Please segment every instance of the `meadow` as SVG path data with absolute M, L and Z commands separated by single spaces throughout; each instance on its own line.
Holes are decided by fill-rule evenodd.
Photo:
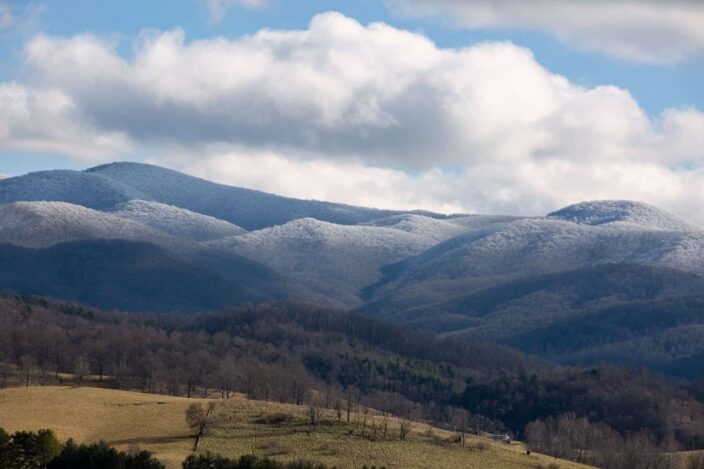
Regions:
M 240 394 L 218 403 L 214 411 L 211 427 L 199 446 L 198 452 L 211 452 L 234 458 L 248 453 L 284 461 L 307 459 L 344 469 L 375 465 L 390 468 L 535 468 L 542 467 L 579 468 L 584 466 L 536 454 L 527 455 L 522 444 L 496 442 L 487 437 L 467 436 L 465 445 L 457 442 L 455 434 L 417 422 L 407 422 L 409 431 L 404 440 L 400 439 L 401 420 L 376 414 L 373 410 L 351 414 L 349 423 L 344 411 L 339 419 L 334 410 L 320 410 L 317 425 L 310 425 L 310 407 L 250 400 Z M 61 440 L 72 438 L 79 442 L 95 442 L 103 440 L 123 451 L 138 448 L 149 450 L 170 468 L 179 468 L 182 460 L 192 452 L 195 439 L 184 418 L 186 408 L 193 403 L 213 401 L 89 387 L 43 386 L 0 390 L 0 426 L 11 432 L 21 430 L 54 429 Z

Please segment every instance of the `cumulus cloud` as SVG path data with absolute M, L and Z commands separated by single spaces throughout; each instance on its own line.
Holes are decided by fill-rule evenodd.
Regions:
M 0 93 L 0 147 L 53 152 L 98 160 L 139 153 L 152 155 L 153 161 L 221 181 L 296 196 L 379 206 L 477 212 L 538 214 L 578 200 L 613 197 L 644 200 L 684 213 L 704 201 L 702 178 L 704 113 L 694 108 L 668 109 L 659 117 L 649 117 L 626 90 L 610 86 L 583 88 L 540 66 L 528 50 L 507 42 L 487 43 L 459 50 L 441 49 L 425 37 L 378 23 L 365 26 L 338 13 L 315 16 L 307 31 L 264 31 L 237 39 L 220 38 L 188 42 L 181 30 L 143 33 L 135 43 L 133 57 L 121 57 L 110 43 L 88 34 L 68 38 L 37 36 L 25 48 L 27 82 L 3 84 Z
M 392 9 L 406 15 L 418 17 L 428 16 L 443 19 L 457 26 L 475 29 L 502 28 L 516 28 L 542 31 L 589 50 L 604 52 L 614 56 L 646 62 L 674 62 L 691 55 L 704 53 L 704 2 L 697 0 L 537 0 L 527 2 L 523 0 L 386 0 Z
M 99 158 L 126 152 L 130 147 L 129 137 L 122 132 L 96 128 L 86 121 L 77 109 L 72 97 L 59 89 L 43 88 L 37 89 L 14 83 L 0 83 L 0 146 L 6 150 L 68 155 L 89 161 Z

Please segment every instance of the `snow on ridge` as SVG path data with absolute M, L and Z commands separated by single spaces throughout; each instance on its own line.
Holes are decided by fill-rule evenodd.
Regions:
M 512 221 L 516 217 L 498 216 L 472 215 L 442 219 L 434 218 L 416 214 L 402 214 L 381 218 L 360 225 L 391 228 L 421 236 L 437 242 L 441 242 L 462 234 L 497 223 Z
M 631 227 L 651 230 L 668 231 L 699 231 L 699 228 L 677 217 L 654 206 L 645 203 L 621 200 L 606 200 L 602 201 L 590 201 L 578 203 L 548 214 L 548 218 L 554 218 L 592 226 L 619 226 L 625 228 Z
M 100 210 L 112 208 L 115 204 L 133 199 L 142 199 L 149 198 L 140 192 L 119 182 L 112 181 L 102 176 L 73 170 L 49 170 L 29 173 L 25 175 L 0 180 L 0 203 L 8 203 L 22 201 L 60 201 Z
M 679 231 L 647 229 L 632 225 L 626 229 L 618 223 L 607 223 L 600 225 L 583 224 L 551 217 L 518 220 L 508 223 L 495 225 L 468 233 L 438 245 L 405 263 L 400 280 L 401 284 L 438 279 L 472 279 L 501 278 L 566 271 L 592 265 L 627 263 L 669 267 L 694 272 L 704 272 L 704 231 Z M 461 294 L 466 285 L 461 283 L 453 294 Z
M 139 200 L 133 200 L 118 205 L 112 213 L 120 217 L 141 223 L 174 236 L 195 241 L 209 241 L 243 234 L 247 232 L 245 229 L 226 221 L 178 207 L 151 201 Z
M 0 242 L 35 248 L 45 247 L 64 242 L 91 239 L 120 239 L 153 242 L 167 244 L 173 242 L 169 237 L 141 223 L 121 218 L 115 215 L 64 202 L 31 201 L 33 202 L 15 202 L 0 205 Z
M 391 228 L 359 225 L 339 225 L 310 218 L 301 218 L 287 223 L 208 243 L 210 247 L 225 250 L 260 262 L 283 274 L 304 282 L 319 293 L 334 296 L 350 304 L 358 303 L 357 291 L 379 279 L 381 267 L 419 253 L 433 245 L 435 241 L 422 236 Z

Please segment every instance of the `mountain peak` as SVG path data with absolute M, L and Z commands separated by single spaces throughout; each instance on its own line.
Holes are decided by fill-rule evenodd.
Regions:
M 635 226 L 651 230 L 668 231 L 688 231 L 699 230 L 695 226 L 688 223 L 678 217 L 656 207 L 645 203 L 625 200 L 599 200 L 597 201 L 588 201 L 574 204 L 548 214 L 548 218 L 554 218 L 581 224 L 596 226 L 608 225 L 627 226 Z

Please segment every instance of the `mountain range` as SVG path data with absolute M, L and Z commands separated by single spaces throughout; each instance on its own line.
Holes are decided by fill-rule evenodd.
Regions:
M 541 217 L 476 215 L 384 210 L 292 198 L 218 184 L 160 167 L 134 163 L 114 163 L 80 171 L 44 171 L 0 180 L 0 289 L 74 300 L 103 308 L 136 311 L 192 311 L 230 307 L 246 302 L 292 299 L 364 313 L 441 335 L 490 339 L 564 364 L 610 361 L 631 366 L 644 366 L 679 375 L 704 372 L 698 361 L 704 353 L 704 230 L 651 205 L 628 201 L 596 201 L 574 204 Z

